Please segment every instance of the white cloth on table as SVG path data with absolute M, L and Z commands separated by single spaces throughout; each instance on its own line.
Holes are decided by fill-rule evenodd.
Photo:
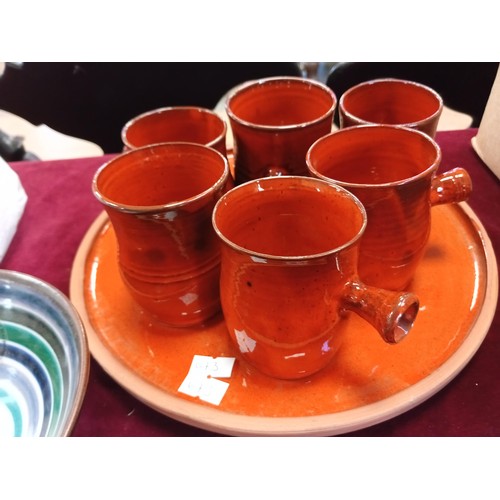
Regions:
M 18 224 L 24 212 L 27 201 L 27 195 L 16 172 L 10 167 L 6 161 L 0 158 L 0 262 L 2 261 L 17 230 Z
M 477 135 L 472 138 L 472 145 L 478 155 L 496 176 L 500 180 L 500 143 L 499 139 L 500 129 L 500 65 L 494 82 L 479 126 Z

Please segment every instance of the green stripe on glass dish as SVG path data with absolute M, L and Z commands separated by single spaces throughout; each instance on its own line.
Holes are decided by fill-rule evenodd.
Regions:
M 23 410 L 19 402 L 19 398 L 13 396 L 12 393 L 7 391 L 0 387 L 0 437 L 18 437 L 22 435 L 23 427 Z
M 52 404 L 50 409 L 50 424 L 48 430 L 49 435 L 53 433 L 60 415 L 62 404 L 62 395 L 64 390 L 62 372 L 58 359 L 54 351 L 46 340 L 39 334 L 35 331 L 22 325 L 16 324 L 9 322 L 3 322 L 3 325 L 7 341 L 23 346 L 31 351 L 38 359 L 42 365 L 46 368 L 49 378 L 52 395 Z M 43 325 L 37 325 L 41 328 Z

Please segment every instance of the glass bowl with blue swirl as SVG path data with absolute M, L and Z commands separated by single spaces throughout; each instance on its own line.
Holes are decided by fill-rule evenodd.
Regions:
M 88 381 L 90 357 L 85 329 L 76 309 L 63 293 L 51 285 L 35 277 L 14 271 L 0 270 L 0 437 L 21 437 L 66 436 L 70 435 L 80 411 Z

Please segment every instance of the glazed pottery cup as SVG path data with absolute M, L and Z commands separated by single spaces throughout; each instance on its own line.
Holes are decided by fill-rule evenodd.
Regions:
M 385 124 L 405 126 L 419 130 L 434 138 L 443 108 L 443 101 L 440 95 L 430 87 L 412 81 L 396 79 L 378 79 L 361 83 L 349 89 L 339 99 L 339 122 L 341 128 L 366 124 Z
M 190 142 L 207 146 L 215 149 L 225 156 L 226 152 L 226 136 L 227 126 L 225 121 L 213 111 L 200 107 L 185 106 L 167 107 L 146 112 L 135 117 L 126 123 L 121 132 L 122 141 L 124 146 L 124 151 L 163 142 Z
M 211 223 L 212 211 L 217 200 L 232 184 L 227 159 L 214 149 L 191 143 L 163 143 L 126 152 L 110 160 L 97 171 L 93 180 L 93 193 L 102 204 L 114 228 L 118 245 L 118 260 L 122 279 L 136 302 L 144 309 L 168 325 L 181 327 L 201 324 L 220 311 L 219 289 L 220 257 L 219 243 Z
M 358 267 L 360 278 L 369 285 L 395 290 L 404 290 L 409 286 L 426 248 L 431 226 L 431 207 L 441 204 L 464 201 L 469 197 L 472 187 L 470 177 L 464 169 L 458 168 L 436 175 L 442 157 L 440 148 L 428 135 L 412 129 L 387 125 L 367 125 L 342 129 L 320 139 L 310 149 L 307 154 L 308 167 L 312 176 L 343 186 L 355 195 L 363 204 L 367 212 L 368 224 L 361 241 Z
M 298 379 L 313 374 L 327 365 L 337 351 L 341 338 L 339 332 L 346 310 L 352 310 L 371 323 L 387 343 L 396 343 L 403 339 L 411 328 L 418 312 L 418 299 L 411 293 L 392 292 L 363 285 L 357 277 L 358 242 L 366 226 L 366 213 L 359 200 L 343 188 L 312 177 L 298 176 L 274 176 L 247 182 L 232 189 L 217 202 L 213 215 L 213 225 L 221 241 L 221 304 L 229 334 L 242 360 L 267 375 L 281 379 Z
M 244 83 L 229 94 L 226 103 L 226 109 L 233 136 L 233 141 L 236 184 L 271 175 L 307 175 L 305 155 L 310 145 L 322 136 L 332 131 L 333 117 L 337 102 L 333 91 L 319 82 L 297 77 L 273 77 Z

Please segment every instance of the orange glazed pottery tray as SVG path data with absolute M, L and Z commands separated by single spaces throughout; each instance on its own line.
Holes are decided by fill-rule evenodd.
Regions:
M 387 345 L 374 329 L 354 314 L 348 315 L 338 331 L 343 338 L 340 350 L 328 367 L 312 377 L 298 381 L 278 381 L 251 371 L 237 359 L 230 378 L 224 379 L 230 385 L 218 406 L 177 391 L 190 370 L 194 355 L 217 357 L 236 357 L 229 340 L 225 324 L 221 315 L 203 328 L 173 329 L 159 324 L 136 306 L 121 281 L 117 263 L 115 235 L 106 215 L 102 213 L 90 227 L 77 252 L 71 273 L 70 295 L 85 324 L 92 355 L 108 374 L 138 399 L 159 412 L 190 425 L 226 435 L 282 435 L 321 436 L 342 434 L 370 426 L 398 415 L 418 405 L 441 389 L 455 377 L 477 351 L 487 333 L 495 313 L 498 294 L 498 269 L 491 243 L 481 223 L 467 204 L 443 205 L 432 208 L 432 229 L 427 251 L 410 289 L 420 297 L 420 310 L 414 328 L 401 344 Z

